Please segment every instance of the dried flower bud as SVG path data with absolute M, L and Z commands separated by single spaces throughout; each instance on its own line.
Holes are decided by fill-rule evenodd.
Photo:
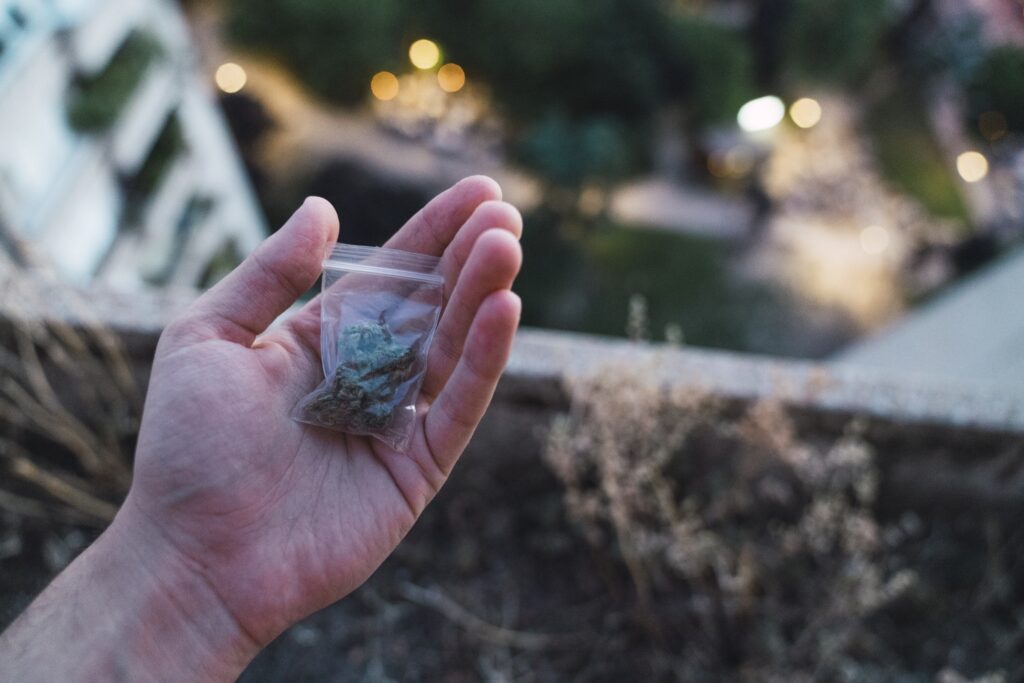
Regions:
M 386 323 L 382 319 L 375 323 L 359 323 L 345 328 L 339 336 L 337 347 L 338 365 L 324 388 L 307 406 L 306 411 L 323 425 L 357 433 L 384 429 L 390 423 L 402 397 L 400 391 L 414 369 L 417 349 L 397 343 Z

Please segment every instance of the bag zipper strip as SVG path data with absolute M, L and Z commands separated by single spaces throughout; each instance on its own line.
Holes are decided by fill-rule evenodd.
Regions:
M 436 269 L 441 259 L 435 256 L 382 247 L 369 247 L 357 245 L 337 244 L 324 258 L 330 261 L 341 261 L 361 263 L 371 259 L 380 259 L 395 268 L 413 270 L 420 272 L 430 272 Z
M 435 284 L 443 284 L 444 280 L 443 276 L 437 273 L 421 273 L 413 271 L 334 260 L 326 260 L 323 265 L 324 269 L 328 269 L 366 273 L 390 277 L 400 278 Z

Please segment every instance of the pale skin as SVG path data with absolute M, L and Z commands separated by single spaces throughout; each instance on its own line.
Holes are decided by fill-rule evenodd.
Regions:
M 487 408 L 509 354 L 521 307 L 510 287 L 521 265 L 521 218 L 491 179 L 473 176 L 439 195 L 404 226 L 386 246 L 441 256 L 446 283 L 446 303 L 430 354 L 412 445 L 400 454 L 374 440 L 328 432 L 289 420 L 292 405 L 321 381 L 318 298 L 279 325 L 270 325 L 316 282 L 326 248 L 338 239 L 338 219 L 328 202 L 311 197 L 274 236 L 167 328 L 159 341 L 137 449 L 134 481 L 126 501 L 110 527 L 46 589 L 0 638 L 0 680 L 23 681 L 233 681 L 260 650 L 293 623 L 356 590 L 394 549 L 444 483 Z

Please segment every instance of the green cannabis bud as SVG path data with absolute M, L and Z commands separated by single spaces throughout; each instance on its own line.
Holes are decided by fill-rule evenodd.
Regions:
M 376 432 L 388 426 L 393 417 L 394 410 L 402 399 L 403 384 L 412 376 L 417 355 L 415 347 L 406 346 L 395 341 L 392 333 L 383 319 L 375 323 L 361 323 L 348 326 L 341 332 L 337 344 L 338 364 L 322 392 L 307 405 L 308 413 L 324 425 L 355 433 Z

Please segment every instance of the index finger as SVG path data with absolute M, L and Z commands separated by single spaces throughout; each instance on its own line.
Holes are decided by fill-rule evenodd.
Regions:
M 433 199 L 411 218 L 384 246 L 391 248 L 437 256 L 441 256 L 460 228 L 470 217 L 478 206 L 489 200 L 500 200 L 502 195 L 501 189 L 497 182 L 486 176 L 479 175 L 465 178 Z

